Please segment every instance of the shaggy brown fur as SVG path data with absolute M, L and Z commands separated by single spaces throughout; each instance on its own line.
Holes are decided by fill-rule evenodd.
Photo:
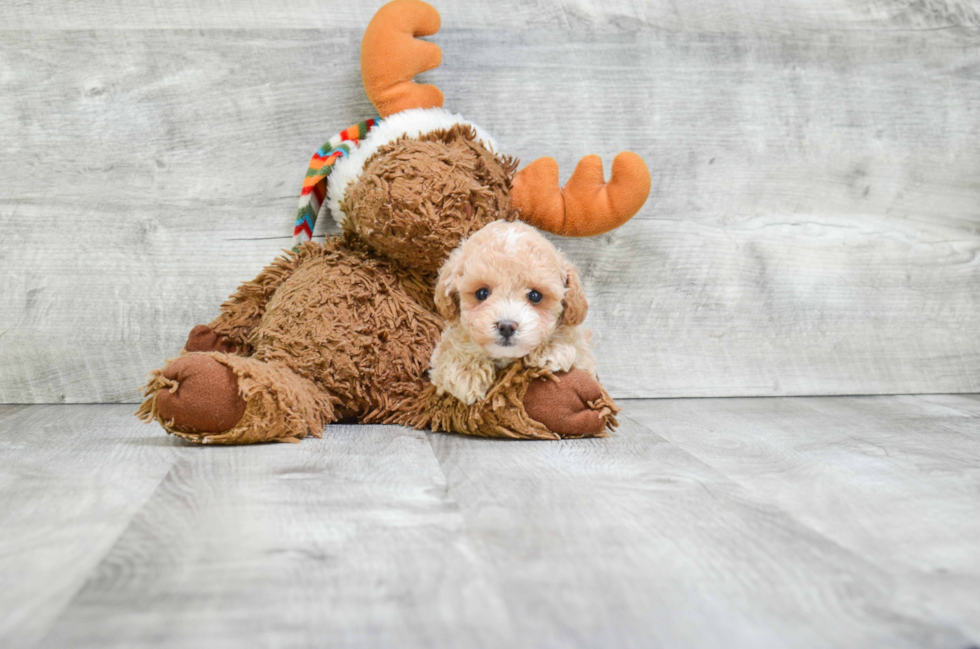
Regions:
M 200 443 L 239 444 L 265 441 L 296 441 L 308 435 L 320 436 L 324 425 L 350 416 L 362 422 L 396 423 L 482 435 L 539 439 L 559 436 L 529 416 L 522 405 L 530 383 L 548 373 L 526 369 L 518 363 L 502 376 L 485 402 L 462 408 L 431 391 L 425 372 L 442 326 L 433 302 L 435 272 L 462 238 L 497 218 L 511 218 L 508 193 L 516 162 L 486 150 L 469 127 L 456 126 L 415 140 L 403 139 L 378 150 L 346 195 L 344 233 L 320 244 L 309 242 L 275 261 L 225 302 L 209 330 L 195 328 L 184 351 L 186 361 L 155 371 L 145 389 L 146 399 L 137 414 L 146 421 L 156 420 L 169 432 Z M 228 376 L 207 366 L 216 362 L 228 367 L 238 379 L 238 392 L 246 405 L 240 420 L 226 431 L 209 430 L 191 410 L 175 410 L 169 420 L 160 415 L 160 400 L 180 390 L 209 390 L 208 386 L 181 384 L 179 370 L 199 376 Z M 603 392 L 603 398 L 586 406 L 599 413 L 605 426 L 615 426 L 615 407 Z M 184 403 L 204 402 L 184 397 Z
M 201 363 L 216 361 L 229 367 L 238 378 L 238 390 L 246 405 L 244 413 L 238 423 L 224 431 L 207 431 L 174 419 L 167 420 L 161 415 L 158 401 L 167 391 L 176 391 L 185 387 L 169 376 L 171 365 L 154 372 L 144 392 L 148 396 L 136 414 L 145 421 L 156 421 L 168 432 L 191 441 L 207 444 L 244 444 L 273 441 L 296 442 L 310 434 L 321 438 L 323 426 L 337 418 L 338 400 L 283 367 L 259 362 L 254 359 L 215 352 L 196 353 L 183 357 Z
M 454 432 L 485 437 L 552 440 L 564 438 L 606 436 L 605 430 L 613 430 L 618 424 L 615 416 L 620 410 L 606 392 L 599 387 L 600 395 L 593 400 L 584 402 L 585 410 L 577 414 L 592 413 L 602 424 L 598 432 L 579 434 L 573 432 L 555 433 L 540 421 L 531 418 L 525 405 L 525 396 L 538 379 L 561 385 L 562 379 L 547 370 L 526 367 L 518 360 L 497 376 L 485 399 L 469 406 L 448 394 L 438 395 L 434 386 L 428 385 L 417 409 L 400 422 L 417 428 L 445 432 Z
M 472 127 L 456 125 L 449 129 L 430 133 L 413 140 L 401 140 L 381 148 L 368 162 L 358 182 L 348 190 L 341 207 L 348 218 L 344 225 L 345 230 L 359 237 L 383 257 L 398 262 L 406 268 L 434 274 L 460 241 L 492 221 L 502 218 L 514 219 L 517 215 L 510 213 L 509 188 L 518 163 L 513 158 L 494 155 L 479 142 Z

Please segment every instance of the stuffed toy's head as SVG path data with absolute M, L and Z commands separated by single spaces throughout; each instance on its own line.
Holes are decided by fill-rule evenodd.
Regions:
M 517 162 L 494 153 L 492 141 L 481 140 L 474 126 L 446 120 L 449 126 L 423 132 L 416 137 L 395 139 L 379 148 L 366 162 L 359 175 L 345 186 L 339 208 L 345 216 L 342 227 L 355 233 L 381 255 L 412 268 L 435 272 L 459 241 L 490 222 L 507 216 L 510 211 L 509 190 Z M 399 124 L 449 116 L 439 109 L 427 111 L 403 111 L 379 126 L 379 135 L 390 129 L 396 138 L 404 132 Z
M 633 153 L 622 152 L 613 160 L 611 181 L 604 182 L 601 159 L 594 155 L 583 158 L 564 187 L 558 185 L 558 166 L 553 158 L 541 158 L 518 172 L 516 160 L 500 154 L 492 137 L 476 125 L 442 108 L 443 95 L 437 87 L 413 83 L 414 75 L 436 67 L 442 62 L 439 46 L 416 38 L 437 33 L 441 22 L 437 10 L 420 0 L 393 0 L 378 11 L 366 29 L 360 50 L 364 90 L 383 118 L 366 121 L 339 134 L 313 156 L 304 186 L 294 239 L 297 244 L 310 239 L 317 214 L 327 210 L 346 231 L 360 238 L 379 254 L 409 268 L 434 273 L 461 240 L 494 220 L 518 218 L 548 232 L 566 236 L 591 236 L 612 230 L 630 219 L 644 203 L 650 191 L 650 177 L 644 162 Z
M 548 240 L 532 227 L 520 222 L 496 221 L 479 230 L 454 250 L 440 271 L 435 291 L 435 302 L 440 315 L 449 323 L 460 322 L 472 341 L 493 358 L 517 358 L 525 356 L 548 340 L 562 323 L 574 327 L 585 319 L 588 307 L 576 270 Z

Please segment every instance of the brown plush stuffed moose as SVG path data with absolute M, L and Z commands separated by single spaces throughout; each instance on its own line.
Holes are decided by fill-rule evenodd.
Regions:
M 211 324 L 194 327 L 180 356 L 152 374 L 138 415 L 146 421 L 158 421 L 167 432 L 199 443 L 238 444 L 271 441 L 297 441 L 309 434 L 320 437 L 325 425 L 340 420 L 390 423 L 487 436 L 546 439 L 601 435 L 615 424 L 616 405 L 597 382 L 580 370 L 558 375 L 517 362 L 501 373 L 484 401 L 467 406 L 448 395 L 437 396 L 425 373 L 443 323 L 433 299 L 436 272 L 460 240 L 493 220 L 519 218 L 546 231 L 567 236 L 592 236 L 618 227 L 639 210 L 649 194 L 650 176 L 640 157 L 628 152 L 617 155 L 607 184 L 598 156 L 584 157 L 565 186 L 559 188 L 557 163 L 551 158 L 539 159 L 516 174 L 517 160 L 498 154 L 493 140 L 477 126 L 441 108 L 443 95 L 435 86 L 414 84 L 412 76 L 441 64 L 441 49 L 415 37 L 435 34 L 441 22 L 435 9 L 419 0 L 394 0 L 377 11 L 362 40 L 361 65 L 365 91 L 383 118 L 362 137 L 348 137 L 341 154 L 334 155 L 322 205 L 342 226 L 343 232 L 319 244 L 307 240 L 237 289 Z

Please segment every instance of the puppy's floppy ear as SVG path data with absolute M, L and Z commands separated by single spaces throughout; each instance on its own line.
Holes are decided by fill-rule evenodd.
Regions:
M 588 305 L 584 291 L 581 285 L 577 269 L 566 261 L 565 265 L 566 277 L 566 292 L 562 301 L 563 309 L 561 316 L 562 323 L 572 326 L 580 325 L 585 320 L 588 309 Z
M 460 314 L 459 295 L 456 286 L 456 282 L 461 264 L 461 252 L 458 248 L 449 257 L 440 269 L 436 285 L 434 298 L 436 309 L 440 316 L 449 323 L 459 319 Z

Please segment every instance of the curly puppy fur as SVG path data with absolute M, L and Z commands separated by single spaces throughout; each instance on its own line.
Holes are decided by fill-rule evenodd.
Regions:
M 414 139 L 401 139 L 378 149 L 346 194 L 344 232 L 321 243 L 309 242 L 280 258 L 232 295 L 210 327 L 214 335 L 193 334 L 180 364 L 172 363 L 154 372 L 145 389 L 145 400 L 137 414 L 146 421 L 157 421 L 168 432 L 198 443 L 239 444 L 267 441 L 296 441 L 308 435 L 320 436 L 324 425 L 342 419 L 356 418 L 359 422 L 392 423 L 471 432 L 475 422 L 483 422 L 484 430 L 512 437 L 539 438 L 553 435 L 523 410 L 494 411 L 502 402 L 521 404 L 532 375 L 497 386 L 497 397 L 462 411 L 446 406 L 425 377 L 443 323 L 436 311 L 433 295 L 436 272 L 459 241 L 496 219 L 515 219 L 508 197 L 517 161 L 492 153 L 477 140 L 473 128 L 459 125 Z M 162 417 L 159 406 L 171 395 L 196 388 L 174 368 L 182 366 L 186 377 L 213 374 L 213 363 L 221 363 L 237 377 L 238 396 L 247 403 L 240 421 L 226 431 L 208 430 L 190 417 Z M 607 427 L 615 424 L 613 404 L 602 399 L 582 403 L 597 413 Z
M 576 367 L 595 377 L 595 363 L 588 343 L 589 333 L 579 326 L 586 316 L 588 306 L 576 270 L 554 246 L 535 229 L 521 222 L 496 221 L 471 236 L 453 251 L 441 270 L 435 291 L 435 301 L 440 314 L 448 323 L 432 356 L 430 376 L 439 394 L 447 392 L 469 405 L 485 397 L 498 371 L 509 365 L 516 358 L 524 358 L 526 366 L 543 368 L 556 372 L 566 372 Z

